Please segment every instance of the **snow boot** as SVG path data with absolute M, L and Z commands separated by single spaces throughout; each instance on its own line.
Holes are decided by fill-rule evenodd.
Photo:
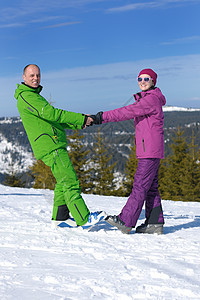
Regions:
M 129 234 L 132 229 L 132 227 L 127 227 L 123 221 L 119 218 L 120 217 L 115 215 L 113 216 L 109 216 L 104 220 L 107 222 L 111 225 L 118 228 L 121 232 L 125 234 Z
M 60 227 L 64 228 L 63 227 L 73 228 L 78 227 L 74 219 L 70 217 L 68 219 L 64 221 L 52 220 L 52 228 Z
M 136 228 L 136 233 L 140 233 L 155 234 L 159 234 L 157 235 L 163 234 L 163 224 L 149 224 L 145 222 L 146 223 L 142 224 Z
M 96 225 L 105 219 L 106 215 L 107 216 L 105 212 L 103 211 L 96 211 L 98 212 L 94 212 L 89 214 L 87 223 L 84 224 L 78 227 L 82 227 L 82 229 L 89 230 L 95 225 Z

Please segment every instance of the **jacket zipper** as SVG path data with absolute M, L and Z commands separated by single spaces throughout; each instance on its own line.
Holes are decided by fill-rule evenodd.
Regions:
M 53 133 L 53 137 L 57 140 L 58 136 L 57 138 L 57 130 L 52 126 L 51 125 Z
M 143 144 L 143 149 L 145 153 L 145 144 L 144 139 L 142 140 Z

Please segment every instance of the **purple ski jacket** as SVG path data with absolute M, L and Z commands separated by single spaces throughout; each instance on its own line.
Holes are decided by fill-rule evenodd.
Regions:
M 135 131 L 136 154 L 137 158 L 164 158 L 164 133 L 163 129 L 164 121 L 164 116 L 162 108 L 165 104 L 166 100 L 164 96 L 159 88 L 153 88 L 145 92 L 141 92 L 134 95 L 135 101 L 133 104 L 109 111 L 103 112 L 103 123 L 123 121 L 131 119 L 134 119 Z

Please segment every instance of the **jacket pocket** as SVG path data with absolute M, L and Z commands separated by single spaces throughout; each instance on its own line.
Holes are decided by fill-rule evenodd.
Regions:
M 40 135 L 33 141 L 36 142 L 40 137 L 44 136 L 48 136 L 55 144 L 57 144 L 55 140 L 48 134 L 46 133 L 44 133 Z

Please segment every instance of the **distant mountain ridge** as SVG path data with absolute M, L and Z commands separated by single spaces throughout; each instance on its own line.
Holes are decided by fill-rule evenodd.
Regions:
M 188 108 L 173 106 L 164 106 L 163 109 L 164 112 L 181 111 L 180 112 L 182 111 L 183 112 L 189 112 L 200 111 L 200 108 Z
M 32 163 L 34 158 L 33 157 L 32 150 L 30 145 L 22 123 L 20 117 L 2 117 L 0 120 L 0 184 L 3 180 L 4 173 L 10 173 L 11 169 L 17 172 L 22 173 L 26 172 L 28 168 Z M 88 149 L 92 150 L 94 141 L 94 136 L 97 132 L 100 129 L 105 139 L 106 146 L 109 147 L 109 152 L 112 153 L 112 162 L 117 162 L 116 171 L 123 173 L 124 169 L 130 150 L 130 146 L 133 145 L 135 130 L 133 120 L 119 122 L 109 123 L 98 126 L 92 126 L 80 132 L 84 135 L 82 142 Z M 191 142 L 192 131 L 195 137 L 195 144 L 200 145 L 200 109 L 196 109 L 172 107 L 165 107 L 164 111 L 165 121 L 164 127 L 165 145 L 165 151 L 167 156 L 170 152 L 170 148 L 169 146 L 172 140 L 174 133 L 179 126 L 183 131 L 187 141 Z M 67 136 L 73 132 L 71 131 L 66 131 Z M 70 148 L 70 140 L 68 144 Z

